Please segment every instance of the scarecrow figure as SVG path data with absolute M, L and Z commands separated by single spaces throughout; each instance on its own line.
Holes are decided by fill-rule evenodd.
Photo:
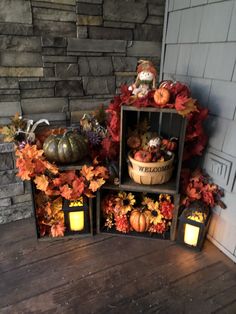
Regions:
M 152 62 L 145 60 L 140 60 L 137 68 L 137 72 L 138 74 L 135 83 L 131 85 L 128 89 L 131 90 L 133 95 L 135 95 L 140 98 L 146 96 L 150 90 L 155 89 L 156 82 L 157 72 Z

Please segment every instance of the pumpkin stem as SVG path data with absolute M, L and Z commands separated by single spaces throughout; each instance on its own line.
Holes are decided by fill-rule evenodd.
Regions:
M 64 137 L 69 134 L 74 133 L 72 132 L 74 131 L 69 129 L 65 131 L 63 135 L 63 137 Z
M 146 205 L 144 205 L 139 208 L 137 209 L 141 212 L 142 212 L 146 209 Z

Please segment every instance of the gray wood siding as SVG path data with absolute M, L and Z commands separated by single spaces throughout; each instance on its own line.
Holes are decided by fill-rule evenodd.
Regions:
M 209 236 L 216 245 L 232 258 L 236 256 L 236 211 L 235 207 L 236 199 L 236 136 L 236 59 L 236 1 L 192 0 L 169 0 L 166 12 L 166 33 L 164 34 L 163 65 L 161 79 L 171 79 L 183 81 L 190 85 L 193 97 L 198 99 L 201 105 L 209 107 L 210 116 L 206 124 L 209 137 L 209 142 L 203 162 L 203 166 L 216 182 L 226 190 L 224 201 L 227 206 L 227 210 L 215 209 L 209 232 Z

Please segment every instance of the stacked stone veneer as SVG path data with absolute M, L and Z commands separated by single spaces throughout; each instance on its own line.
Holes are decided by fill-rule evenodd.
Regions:
M 206 124 L 209 137 L 209 144 L 203 162 L 203 166 L 214 180 L 218 184 L 225 189 L 225 196 L 224 201 L 227 206 L 226 211 L 215 207 L 209 233 L 209 238 L 236 262 L 236 136 L 236 17 L 236 1 L 202 0 L 168 0 L 167 30 L 165 38 L 165 56 L 163 60 L 163 79 L 172 78 L 186 82 L 190 85 L 193 96 L 199 100 L 200 104 L 209 108 L 210 116 Z
M 0 0 L 0 124 L 5 124 L 9 122 L 9 117 L 18 112 L 24 116 L 36 120 L 40 118 L 47 118 L 51 123 L 62 124 L 69 119 L 75 120 L 80 110 L 84 111 L 92 109 L 102 103 L 107 104 L 123 81 L 129 83 L 134 79 L 137 61 L 141 58 L 151 59 L 159 69 L 165 0 L 79 0 Z M 0 223 L 22 218 L 30 215 L 32 210 L 29 187 L 15 177 L 15 171 L 13 147 L 8 144 L 0 144 Z

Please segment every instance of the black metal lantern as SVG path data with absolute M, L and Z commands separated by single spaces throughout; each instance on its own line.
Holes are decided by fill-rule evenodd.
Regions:
M 201 250 L 203 245 L 206 234 L 209 226 L 210 218 L 210 212 L 209 207 L 204 204 L 204 203 L 200 201 L 196 201 L 192 203 L 186 208 L 185 208 L 179 218 L 178 234 L 177 241 L 179 243 L 184 244 L 197 250 Z
M 72 235 L 85 233 L 89 233 L 90 231 L 90 227 L 89 210 L 88 203 L 86 198 L 81 196 L 78 200 L 74 201 L 64 200 L 62 209 L 64 213 L 64 217 L 65 227 L 66 228 L 65 233 L 67 235 Z

